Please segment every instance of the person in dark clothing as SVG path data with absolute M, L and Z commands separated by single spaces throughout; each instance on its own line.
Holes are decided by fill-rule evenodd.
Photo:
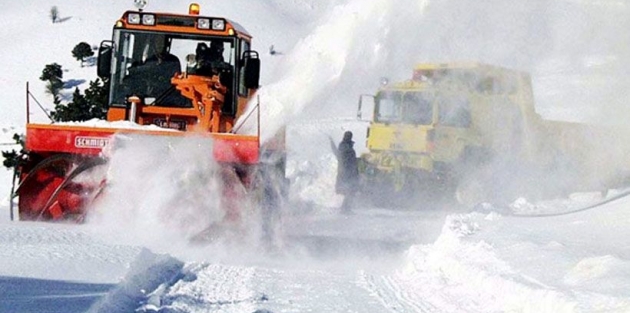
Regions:
M 210 48 L 206 43 L 202 42 L 197 45 L 196 52 L 196 65 L 195 74 L 207 76 L 220 75 L 227 70 L 231 69 L 230 65 L 224 61 L 223 52 L 224 50 L 223 43 L 215 40 L 210 43 Z
M 227 87 L 228 91 L 225 95 L 222 111 L 225 112 L 234 112 L 235 108 L 234 103 L 233 93 L 231 89 L 233 84 L 233 76 L 234 70 L 232 65 L 225 61 L 223 54 L 224 50 L 224 42 L 217 40 L 213 40 L 209 47 L 204 41 L 197 44 L 195 59 L 196 63 L 192 70 L 192 74 L 210 77 L 217 75 L 219 76 L 219 80 L 223 86 Z
M 156 90 L 161 91 L 171 86 L 170 78 L 173 78 L 176 73 L 181 72 L 181 64 L 178 58 L 174 55 L 166 51 L 160 51 L 146 60 L 144 66 L 149 69 L 150 72 L 155 80 L 156 84 L 154 87 Z
M 179 58 L 169 52 L 168 44 L 168 40 L 161 36 L 154 36 L 147 40 L 144 54 L 145 57 L 141 66 L 149 72 L 145 74 L 150 74 L 156 85 L 149 87 L 154 87 L 158 92 L 163 90 L 165 86 L 170 87 L 170 80 L 176 73 L 181 72 L 181 64 Z M 151 94 L 156 91 L 150 91 Z
M 338 194 L 344 195 L 344 200 L 340 210 L 344 213 L 349 213 L 354 205 L 355 200 L 359 185 L 359 181 L 358 164 L 354 147 L 354 141 L 351 140 L 353 135 L 351 131 L 346 131 L 341 142 L 339 143 L 338 147 L 335 147 L 331 139 L 331 144 L 338 161 L 338 165 L 335 189 Z
M 182 96 L 180 92 L 172 85 L 171 80 L 176 74 L 181 72 L 181 64 L 178 57 L 170 53 L 166 45 L 167 40 L 159 37 L 155 37 L 147 40 L 145 45 L 142 59 L 135 63 L 129 69 L 129 75 L 125 78 L 126 83 L 129 87 L 129 93 L 141 94 L 142 96 L 155 99 L 152 103 L 144 103 L 148 105 L 184 107 L 192 107 L 190 100 Z
M 174 88 L 176 87 L 172 85 L 171 80 L 176 74 L 181 72 L 181 64 L 179 58 L 165 50 L 159 52 L 147 59 L 144 65 L 148 70 L 145 77 L 149 77 L 152 79 L 149 82 L 148 94 L 156 97 L 156 101 L 155 105 L 162 106 L 187 107 L 191 107 L 190 101 L 181 95 L 181 93 Z

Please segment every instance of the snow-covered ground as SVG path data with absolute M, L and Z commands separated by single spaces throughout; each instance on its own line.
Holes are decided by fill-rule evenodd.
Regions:
M 198 221 L 182 218 L 196 206 L 212 207 L 211 200 L 198 198 L 172 183 L 184 173 L 213 166 L 199 160 L 204 153 L 190 143 L 180 148 L 188 153 L 158 159 L 149 157 L 154 146 L 125 153 L 143 158 L 143 164 L 113 160 L 117 186 L 84 225 L 70 225 L 9 221 L 9 200 L 12 172 L 0 168 L 0 312 L 457 312 L 630 312 L 630 198 L 621 198 L 590 210 L 561 215 L 603 200 L 598 193 L 581 193 L 565 199 L 534 204 L 520 198 L 509 208 L 481 207 L 474 212 L 462 212 L 451 206 L 429 207 L 420 203 L 410 209 L 361 206 L 351 215 L 339 215 L 336 209 L 342 199 L 333 192 L 336 162 L 328 149 L 328 135 L 338 141 L 344 130 L 364 131 L 364 125 L 354 119 L 358 94 L 371 93 L 384 75 L 392 80 L 409 77 L 413 63 L 424 61 L 477 60 L 531 71 L 539 112 L 548 117 L 583 121 L 620 123 L 629 117 L 628 101 L 629 5 L 624 1 L 491 1 L 285 0 L 249 1 L 201 1 L 202 14 L 222 15 L 238 21 L 254 35 L 254 47 L 261 52 L 263 64 L 261 102 L 267 104 L 263 114 L 278 127 L 288 121 L 289 171 L 293 184 L 290 204 L 280 208 L 272 243 L 260 241 L 253 226 L 220 242 L 191 244 L 185 231 L 174 227 L 179 222 L 194 227 Z M 3 3 L 0 55 L 0 91 L 3 95 L 0 118 L 0 151 L 13 148 L 11 136 L 25 129 L 24 88 L 27 80 L 36 98 L 49 109 L 51 101 L 38 78 L 44 65 L 56 62 L 63 65 L 66 101 L 76 85 L 83 89 L 95 76 L 94 66 L 81 68 L 69 51 L 82 40 L 94 45 L 110 37 L 111 25 L 133 2 L 68 0 L 57 4 L 28 1 Z M 152 1 L 147 9 L 187 12 L 186 4 Z M 58 5 L 62 23 L 51 24 L 48 15 L 51 6 Z M 45 123 L 47 117 L 35 108 L 31 120 Z M 272 56 L 265 53 L 272 44 L 279 53 Z

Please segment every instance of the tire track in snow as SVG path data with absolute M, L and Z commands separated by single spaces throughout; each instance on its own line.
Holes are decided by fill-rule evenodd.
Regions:
M 407 292 L 390 276 L 376 276 L 362 272 L 360 275 L 359 285 L 366 289 L 369 293 L 380 301 L 387 308 L 394 312 L 421 312 L 425 313 L 438 312 L 444 312 L 430 303 L 414 297 Z
M 293 269 L 222 265 L 203 263 L 188 263 L 182 271 L 182 277 L 172 285 L 167 284 L 151 292 L 147 304 L 142 308 L 181 312 L 253 312 L 257 310 L 275 312 L 383 312 L 388 310 L 362 287 L 357 284 L 357 277 L 355 272 L 315 269 L 298 265 Z M 411 308 L 401 307 L 403 312 L 411 312 Z
M 253 280 L 256 273 L 255 268 L 248 267 L 230 266 L 215 264 L 201 264 L 191 263 L 184 268 L 185 277 L 170 287 L 167 294 L 161 297 L 162 309 L 181 310 L 185 312 L 206 312 L 210 311 L 231 312 L 253 312 L 256 308 L 257 303 L 266 300 L 265 294 L 256 292 Z
M 114 245 L 104 242 L 84 231 L 81 225 L 56 225 L 50 224 L 42 225 L 38 223 L 26 222 L 17 222 L 18 224 L 5 223 L 0 228 L 0 261 L 5 260 L 4 264 L 12 264 L 16 266 L 5 266 L 0 271 L 0 275 L 43 278 L 47 279 L 72 280 L 90 282 L 118 282 L 119 278 L 125 274 L 125 265 L 135 258 L 139 251 L 140 247 Z M 91 270 L 96 265 L 103 271 L 95 273 Z

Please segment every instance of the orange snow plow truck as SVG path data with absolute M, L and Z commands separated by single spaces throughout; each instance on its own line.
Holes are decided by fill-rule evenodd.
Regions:
M 18 197 L 19 219 L 27 220 L 82 221 L 91 203 L 101 194 L 107 184 L 106 178 L 85 180 L 81 175 L 108 163 L 108 153 L 118 145 L 117 136 L 153 136 L 175 139 L 190 135 L 201 136 L 212 148 L 212 157 L 219 165 L 223 191 L 219 193 L 227 217 L 238 218 L 238 201 L 234 190 L 251 190 L 265 185 L 256 183 L 265 167 L 283 172 L 283 143 L 277 139 L 270 148 L 260 142 L 260 125 L 256 134 L 239 134 L 240 120 L 256 119 L 257 107 L 246 110 L 246 105 L 254 95 L 259 85 L 260 60 L 256 51 L 251 50 L 251 36 L 241 25 L 225 18 L 201 16 L 199 4 L 192 3 L 187 14 L 157 13 L 140 9 L 126 12 L 114 23 L 112 40 L 103 41 L 98 50 L 97 75 L 110 83 L 107 120 L 97 124 L 89 123 L 36 124 L 27 121 L 25 141 L 27 160 L 19 169 L 19 182 L 12 196 Z M 262 159 L 269 154 L 279 155 L 271 166 Z

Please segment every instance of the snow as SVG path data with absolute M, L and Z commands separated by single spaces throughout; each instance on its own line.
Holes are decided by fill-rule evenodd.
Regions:
M 486 205 L 468 213 L 451 206 L 418 204 L 412 208 L 360 206 L 351 216 L 337 213 L 342 198 L 334 193 L 335 160 L 328 148 L 329 137 L 338 142 L 344 130 L 353 130 L 356 138 L 364 138 L 366 124 L 355 119 L 358 95 L 372 93 L 383 76 L 393 81 L 410 76 L 412 64 L 422 61 L 476 60 L 531 71 L 538 110 L 547 118 L 624 124 L 628 116 L 628 18 L 629 5 L 624 1 L 465 1 L 306 0 L 230 1 L 201 1 L 202 14 L 225 16 L 239 22 L 252 34 L 263 63 L 260 96 L 266 137 L 287 123 L 288 175 L 292 182 L 289 204 L 279 208 L 271 244 L 261 240 L 259 217 L 254 203 L 245 205 L 250 211 L 242 227 L 211 243 L 189 241 L 192 235 L 220 217 L 216 194 L 200 194 L 195 184 L 217 169 L 206 157 L 210 148 L 192 137 L 167 149 L 151 142 L 121 149 L 113 155 L 109 175 L 115 183 L 83 225 L 10 221 L 9 210 L 12 172 L 0 168 L 0 312 L 480 312 L 630 312 L 630 290 L 630 198 L 623 197 L 588 210 L 579 209 L 607 199 L 600 192 L 580 192 L 568 198 L 535 203 L 521 197 L 505 209 Z M 129 1 L 89 1 L 69 0 L 57 5 L 63 22 L 51 25 L 48 13 L 53 3 L 29 1 L 3 3 L 0 54 L 1 58 L 0 150 L 19 149 L 12 141 L 13 133 L 23 133 L 25 124 L 24 85 L 29 80 L 32 94 L 49 110 L 52 102 L 38 78 L 45 64 L 60 63 L 64 70 L 64 101 L 69 100 L 75 87 L 83 89 L 96 77 L 94 66 L 81 67 L 69 52 L 81 40 L 94 46 L 109 36 L 114 21 L 133 4 Z M 153 1 L 147 9 L 184 12 L 187 4 Z M 44 114 L 32 103 L 30 121 L 48 123 Z M 623 194 L 626 190 L 611 190 L 606 197 Z M 272 56 L 265 52 L 273 45 L 279 53 Z M 83 125 L 109 127 L 94 120 Z M 357 140 L 359 153 L 364 146 Z
M 129 129 L 141 129 L 153 131 L 175 131 L 177 130 L 161 128 L 155 125 L 140 125 L 136 123 L 129 121 L 116 121 L 110 122 L 94 118 L 90 120 L 78 122 L 58 122 L 54 124 L 58 125 L 62 125 L 79 126 L 85 127 L 104 128 Z

